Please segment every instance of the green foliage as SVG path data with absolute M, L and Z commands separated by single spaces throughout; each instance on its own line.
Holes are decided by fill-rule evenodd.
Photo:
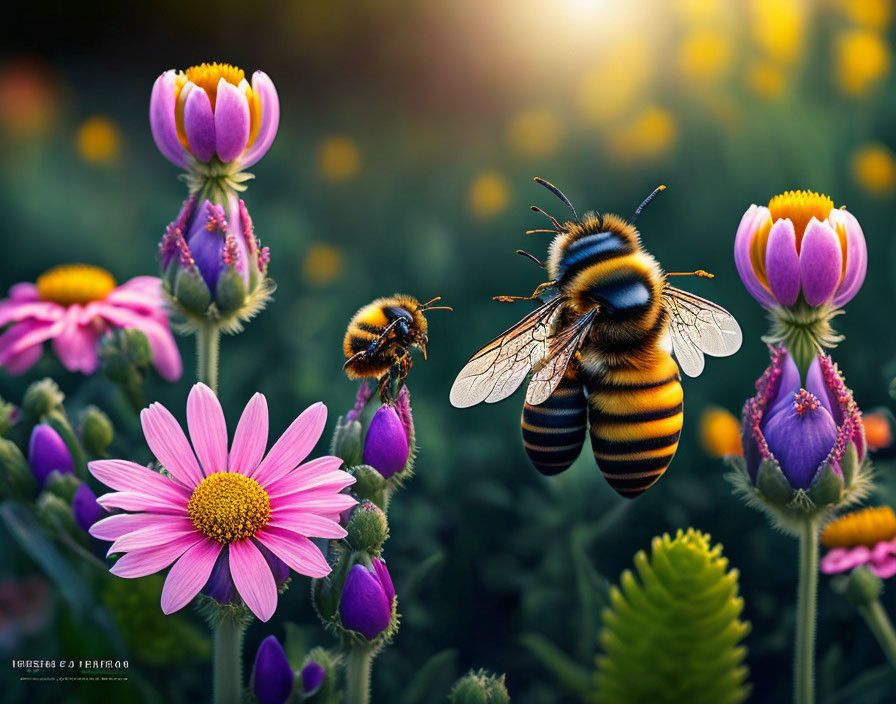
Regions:
M 455 685 L 451 693 L 450 700 L 451 704 L 509 704 L 510 698 L 504 683 L 504 675 L 496 676 L 482 670 L 470 672 L 459 680 Z
M 719 704 L 742 702 L 749 695 L 748 670 L 744 663 L 746 648 L 739 644 L 750 630 L 750 624 L 739 619 L 745 603 L 738 595 L 738 570 L 727 571 L 728 560 L 722 556 L 722 545 L 711 546 L 709 536 L 691 528 L 686 532 L 679 530 L 674 539 L 667 534 L 653 539 L 651 556 L 640 550 L 634 559 L 637 575 L 627 570 L 622 574 L 619 587 L 611 591 L 611 607 L 604 611 L 600 642 L 605 654 L 598 657 L 595 701 L 610 704 L 662 703 Z

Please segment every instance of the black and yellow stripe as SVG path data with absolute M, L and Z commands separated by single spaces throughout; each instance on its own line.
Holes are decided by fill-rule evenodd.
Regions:
M 591 443 L 595 459 L 602 473 L 612 487 L 625 498 L 633 498 L 641 494 L 660 478 L 672 460 L 678 445 L 683 419 L 683 395 L 678 367 L 670 355 L 656 348 L 649 363 L 633 366 L 606 368 L 599 374 L 587 380 Z
M 576 377 L 574 370 L 571 366 L 549 398 L 536 407 L 526 402 L 523 409 L 521 421 L 522 436 L 525 450 L 532 463 L 539 472 L 546 475 L 553 475 L 568 469 L 579 455 L 585 440 L 587 417 L 587 405 L 582 383 Z

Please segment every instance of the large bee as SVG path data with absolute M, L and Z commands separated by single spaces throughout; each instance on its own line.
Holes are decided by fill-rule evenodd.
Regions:
M 580 453 L 589 424 L 592 449 L 597 465 L 611 486 L 624 497 L 635 498 L 655 483 L 670 464 L 678 445 L 682 425 L 683 395 L 678 367 L 692 378 L 702 373 L 705 355 L 728 356 L 738 351 L 743 337 L 735 318 L 718 305 L 670 285 L 656 260 L 644 250 L 633 221 L 664 186 L 657 189 L 641 204 L 630 221 L 611 214 L 586 213 L 581 220 L 567 197 L 549 182 L 535 178 L 568 206 L 573 219 L 562 223 L 533 206 L 551 220 L 554 229 L 529 232 L 556 232 L 546 264 L 521 251 L 548 271 L 550 278 L 527 297 L 500 296 L 496 301 L 543 300 L 543 304 L 477 352 L 462 369 L 452 387 L 449 398 L 456 408 L 500 401 L 513 393 L 531 371 L 521 422 L 525 450 L 536 468 L 547 475 L 567 470 Z M 701 269 L 694 275 L 712 277 Z
M 390 297 L 379 298 L 361 308 L 350 320 L 344 340 L 344 353 L 348 359 L 343 366 L 349 379 L 378 378 L 380 395 L 385 400 L 389 395 L 392 382 L 402 380 L 406 377 L 412 366 L 411 348 L 421 349 L 425 361 L 426 353 L 428 324 L 424 312 L 432 310 L 452 310 L 446 306 L 434 306 L 442 297 L 437 297 L 423 304 L 411 296 L 396 294 Z

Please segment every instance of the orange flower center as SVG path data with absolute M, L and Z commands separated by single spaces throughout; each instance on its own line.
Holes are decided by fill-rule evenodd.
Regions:
M 69 264 L 55 267 L 40 275 L 36 282 L 38 296 L 43 300 L 57 303 L 64 306 L 75 304 L 82 304 L 105 299 L 116 287 L 115 279 L 108 271 L 95 266 L 80 264 Z
M 216 104 L 217 87 L 221 78 L 237 87 L 245 78 L 244 70 L 226 63 L 210 63 L 204 63 L 188 68 L 184 74 L 185 81 L 190 81 L 198 87 L 204 89 L 210 100 L 213 111 Z
M 268 523 L 271 513 L 269 494 L 253 479 L 234 472 L 218 472 L 207 477 L 196 487 L 188 503 L 188 514 L 197 530 L 213 540 L 223 544 L 250 538 Z
M 821 536 L 821 542 L 829 548 L 842 547 L 853 547 L 863 545 L 871 548 L 878 543 L 896 538 L 896 513 L 888 506 L 868 508 L 846 514 L 826 527 Z
M 795 228 L 797 243 L 797 251 L 799 252 L 802 237 L 809 222 L 814 217 L 823 222 L 827 218 L 834 206 L 832 199 L 827 196 L 811 191 L 802 190 L 798 191 L 788 191 L 772 198 L 768 206 L 773 222 L 785 218 L 790 219 Z

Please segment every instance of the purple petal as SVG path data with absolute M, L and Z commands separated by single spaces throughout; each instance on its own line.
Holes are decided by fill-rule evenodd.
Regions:
M 786 408 L 771 416 L 765 424 L 764 433 L 769 449 L 777 460 L 783 473 L 794 488 L 807 489 L 811 483 L 820 467 L 831 451 L 837 438 L 837 428 L 830 413 L 820 404 L 813 410 L 805 408 L 799 411 L 795 402 L 790 408 Z
M 218 84 L 215 111 L 215 122 L 216 148 L 218 156 L 223 162 L 230 162 L 240 156 L 245 149 L 248 141 L 250 124 L 248 103 L 246 97 L 239 89 L 222 78 Z
M 359 632 L 369 641 L 388 628 L 391 618 L 391 606 L 380 581 L 371 568 L 356 563 L 352 568 L 346 578 L 340 600 L 339 609 L 342 624 L 345 628 Z
M 802 240 L 799 260 L 803 295 L 810 306 L 819 306 L 831 298 L 840 280 L 842 268 L 842 254 L 838 236 L 828 224 L 819 222 L 814 216 L 807 226 Z
M 150 121 L 153 137 L 158 148 L 165 157 L 175 164 L 181 167 L 186 167 L 187 161 L 187 153 L 180 141 L 177 134 L 175 118 L 175 98 L 176 86 L 174 69 L 164 72 L 155 82 L 152 91 L 150 103 Z
M 322 684 L 326 675 L 325 669 L 318 663 L 312 661 L 303 667 L 301 674 L 302 685 L 305 694 L 313 694 Z
M 842 209 L 832 211 L 828 219 L 836 226 L 842 226 L 846 234 L 846 245 L 845 249 L 846 267 L 840 284 L 831 302 L 836 306 L 842 306 L 854 297 L 863 284 L 867 268 L 867 250 L 865 238 L 861 228 L 855 217 L 847 211 Z
M 207 162 L 214 156 L 216 143 L 215 130 L 215 118 L 209 98 L 204 89 L 196 87 L 188 94 L 184 108 L 184 127 L 192 154 L 198 161 Z
M 72 500 L 72 510 L 75 521 L 80 528 L 86 532 L 88 532 L 92 525 L 107 515 L 106 511 L 97 503 L 96 496 L 87 484 L 82 484 L 76 492 Z
M 774 399 L 768 411 L 767 418 L 783 409 L 791 406 L 794 400 L 794 395 L 800 390 L 802 383 L 801 376 L 796 364 L 788 352 L 782 356 L 781 367 L 781 371 Z
M 252 682 L 252 687 L 259 704 L 284 704 L 289 698 L 293 688 L 294 674 L 284 650 L 275 636 L 271 635 L 262 641 L 258 649 L 253 667 Z
M 409 454 L 409 445 L 407 435 L 400 419 L 394 407 L 390 405 L 384 405 L 379 408 L 372 419 L 365 438 L 363 453 L 363 463 L 371 466 L 387 479 L 405 468 Z
M 832 391 L 825 382 L 824 375 L 821 369 L 818 356 L 816 356 L 811 363 L 807 372 L 805 388 L 822 403 L 823 406 L 830 412 L 835 423 L 839 427 L 843 422 L 843 415 L 839 404 L 836 398 L 832 395 Z
M 751 205 L 744 215 L 738 228 L 735 240 L 734 253 L 736 266 L 741 279 L 748 291 L 761 305 L 769 307 L 775 304 L 775 300 L 766 288 L 759 280 L 756 275 L 750 256 L 751 247 L 758 228 L 770 215 L 767 208 L 754 205 Z
M 247 169 L 261 159 L 269 149 L 277 133 L 280 115 L 279 98 L 273 83 L 269 77 L 263 71 L 256 71 L 252 78 L 252 90 L 257 95 L 261 108 L 261 124 L 255 140 L 247 149 L 241 161 L 242 166 Z
M 766 269 L 770 288 L 777 302 L 785 306 L 793 305 L 797 300 L 800 290 L 800 264 L 797 252 L 794 226 L 789 219 L 781 219 L 774 223 L 770 232 L 766 252 Z
M 385 561 L 380 558 L 374 558 L 372 561 L 376 574 L 382 586 L 391 607 L 391 605 L 395 598 L 395 589 L 386 565 Z
M 72 456 L 60 435 L 49 425 L 39 424 L 34 426 L 29 441 L 28 461 L 33 473 L 41 486 L 44 483 L 51 472 L 55 470 L 63 474 L 75 472 Z
M 214 291 L 217 280 L 224 266 L 222 255 L 226 234 L 216 226 L 212 230 L 208 229 L 209 217 L 214 206 L 209 200 L 205 200 L 197 210 L 187 239 L 190 250 L 203 278 L 210 290 Z

